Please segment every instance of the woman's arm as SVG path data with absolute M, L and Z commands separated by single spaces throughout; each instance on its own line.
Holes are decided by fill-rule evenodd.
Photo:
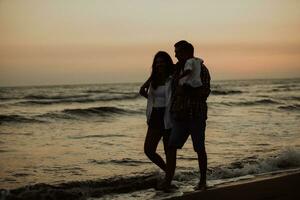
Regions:
M 144 97 L 147 98 L 148 98 L 148 91 L 150 86 L 151 80 L 151 75 L 146 81 L 140 88 L 139 94 Z

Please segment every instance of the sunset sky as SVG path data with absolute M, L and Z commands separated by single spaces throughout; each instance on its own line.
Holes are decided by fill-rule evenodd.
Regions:
M 0 0 L 0 86 L 97 83 L 126 82 L 140 82 L 146 79 L 149 74 L 154 54 L 161 49 L 168 52 L 175 61 L 173 44 L 184 38 L 195 46 L 195 55 L 204 59 L 210 71 L 213 80 L 232 79 L 265 78 L 287 78 L 300 77 L 300 0 L 194 0 L 84 0 Z

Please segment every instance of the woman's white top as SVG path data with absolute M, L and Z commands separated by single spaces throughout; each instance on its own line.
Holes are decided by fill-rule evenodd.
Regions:
M 165 107 L 166 105 L 166 86 L 164 85 L 160 86 L 159 86 L 155 89 L 153 89 L 151 90 L 153 98 L 153 107 Z
M 189 85 L 194 88 L 202 86 L 202 82 L 200 76 L 201 70 L 201 66 L 204 61 L 202 59 L 194 57 L 187 60 L 184 67 L 184 71 L 189 70 L 191 70 L 191 72 L 190 74 L 183 77 L 179 80 L 179 84 L 181 85 L 185 84 Z
M 146 112 L 147 122 L 149 122 L 153 107 L 165 107 L 164 120 L 165 129 L 169 129 L 172 127 L 170 113 L 171 93 L 171 78 L 169 78 L 163 86 L 159 86 L 157 89 L 153 89 L 151 85 L 151 83 L 148 91 L 147 106 Z

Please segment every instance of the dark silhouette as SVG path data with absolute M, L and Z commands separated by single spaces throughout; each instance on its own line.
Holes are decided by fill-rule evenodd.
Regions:
M 204 189 L 206 185 L 207 157 L 205 146 L 205 133 L 207 114 L 207 107 L 206 100 L 210 93 L 210 77 L 209 72 L 205 65 L 201 62 L 201 69 L 200 78 L 203 85 L 197 88 L 181 86 L 179 83 L 180 78 L 191 72 L 185 74 L 184 67 L 187 60 L 194 57 L 194 49 L 192 45 L 185 41 L 180 41 L 175 44 L 175 57 L 179 60 L 176 64 L 176 72 L 174 73 L 173 92 L 170 110 L 173 124 L 168 147 L 167 162 L 167 171 L 164 184 L 162 189 L 167 189 L 170 187 L 174 174 L 176 166 L 176 159 L 177 149 L 181 149 L 190 134 L 192 138 L 194 149 L 197 153 L 200 172 L 200 180 L 195 189 Z
M 147 133 L 145 140 L 144 147 L 144 151 L 148 158 L 165 172 L 166 172 L 167 167 L 165 162 L 162 158 L 156 151 L 159 142 L 163 137 L 164 150 L 166 155 L 167 150 L 170 131 L 171 126 L 169 114 L 169 103 L 171 96 L 170 90 L 171 82 L 170 75 L 173 74 L 173 70 L 174 66 L 171 58 L 166 52 L 160 51 L 155 55 L 153 60 L 151 76 L 141 88 L 140 93 L 143 97 L 147 98 L 147 113 L 146 111 L 148 128 Z

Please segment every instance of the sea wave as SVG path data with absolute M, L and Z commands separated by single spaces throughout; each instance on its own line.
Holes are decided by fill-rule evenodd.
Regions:
M 9 190 L 1 189 L 1 199 L 65 199 L 80 200 L 85 199 L 89 197 L 100 197 L 107 194 L 116 193 L 123 193 L 140 190 L 151 188 L 156 186 L 159 175 L 151 173 L 149 174 L 139 175 L 128 177 L 114 177 L 106 179 L 98 180 L 79 181 L 69 182 L 57 185 L 44 184 L 44 183 L 27 186 L 16 189 Z
M 9 190 L 2 189 L 1 194 L 1 199 L 35 199 L 39 197 L 38 199 L 84 199 L 90 197 L 98 198 L 110 194 L 114 194 L 127 193 L 156 187 L 157 183 L 161 178 L 162 174 L 158 172 L 147 172 L 149 173 L 135 174 L 131 176 L 117 176 L 106 179 L 68 182 L 56 185 L 42 184 L 31 185 L 15 189 Z M 224 180 L 234 178 L 243 177 L 247 175 L 254 175 L 271 172 L 278 172 L 284 170 L 299 169 L 300 165 L 300 151 L 292 148 L 290 148 L 271 156 L 262 158 L 255 156 L 250 156 L 241 160 L 232 163 L 226 166 L 218 166 L 209 169 L 207 174 L 208 182 L 214 180 Z M 196 169 L 189 169 L 184 171 L 177 171 L 174 180 L 177 181 L 189 183 L 193 180 L 197 181 L 200 172 Z M 100 161 L 91 160 L 92 163 L 97 163 Z
M 38 99 L 29 100 L 31 98 L 28 98 L 28 100 L 20 102 L 19 102 L 15 104 L 22 105 L 45 105 L 56 104 L 75 103 L 88 103 L 101 101 L 105 101 L 124 100 L 130 100 L 140 98 L 140 95 L 137 93 L 129 93 L 123 94 L 117 93 L 114 95 L 98 96 L 98 97 L 86 95 L 69 97 L 70 98 L 64 98 L 60 96 L 53 97 L 49 98 L 44 98 L 45 96 L 39 99 L 37 98 Z
M 300 169 L 300 150 L 293 148 L 289 148 L 282 151 L 277 154 L 271 155 L 267 157 L 250 156 L 240 160 L 233 162 L 228 165 L 224 166 L 216 166 L 208 169 L 207 180 L 221 180 L 240 177 L 250 175 L 256 175 L 266 173 L 275 172 L 292 169 Z M 199 170 L 193 170 L 183 171 L 176 174 L 174 178 L 176 180 L 185 181 L 189 181 L 193 179 L 197 179 L 199 175 Z
M 279 106 L 278 108 L 283 110 L 292 111 L 300 111 L 300 104 L 293 104 L 293 105 Z
M 50 100 L 52 99 L 56 100 L 63 99 L 78 98 L 87 97 L 90 95 L 84 94 L 80 95 L 56 95 L 52 96 L 46 95 L 28 95 L 23 98 L 26 99 L 34 99 L 38 100 L 42 99 L 40 100 L 46 99 Z
M 18 97 L 0 97 L 0 100 L 5 100 L 6 101 L 10 100 L 21 99 Z
M 248 105 L 259 105 L 264 104 L 262 105 L 269 104 L 280 104 L 279 102 L 269 99 L 261 99 L 263 100 L 259 100 L 251 102 L 244 102 L 241 104 Z
M 109 160 L 99 160 L 101 161 L 95 160 L 89 160 L 90 163 L 99 164 L 101 165 L 106 164 L 114 164 L 118 165 L 133 166 L 138 166 L 142 164 L 147 164 L 151 163 L 150 161 L 138 160 L 133 159 L 129 158 L 124 158 L 120 160 L 113 160 L 115 159 Z
M 267 98 L 268 99 L 263 99 L 252 101 L 235 102 L 221 102 L 221 104 L 229 106 L 248 106 L 265 105 L 270 105 L 281 104 L 280 102 Z
M 135 111 L 131 110 L 127 110 L 115 107 L 88 107 L 90 108 L 74 109 L 65 109 L 61 112 L 68 114 L 79 116 L 88 116 L 92 115 L 103 116 L 110 116 L 116 114 L 129 114 L 138 113 Z
M 270 90 L 272 92 L 286 92 L 295 91 L 299 91 L 300 89 L 300 85 L 280 85 L 282 86 L 278 86 Z
M 109 89 L 97 89 L 93 90 L 94 89 L 85 91 L 87 93 L 106 93 L 110 91 Z
M 51 112 L 43 114 L 31 116 L 13 115 L 0 115 L 0 124 L 3 123 L 36 123 L 51 122 L 52 120 L 61 119 L 69 120 L 84 119 L 88 117 L 102 117 L 102 119 L 107 119 L 115 115 L 126 114 L 124 115 L 137 114 L 141 114 L 141 111 L 137 110 L 128 110 L 120 108 L 114 107 L 88 107 L 90 108 L 74 109 L 64 109 L 63 111 L 57 112 Z
M 284 96 L 286 97 L 282 97 L 279 99 L 287 100 L 291 100 L 300 101 L 300 96 Z
M 36 119 L 30 117 L 26 117 L 19 115 L 0 115 L 0 124 L 7 123 L 16 123 L 14 122 L 23 123 L 37 123 L 44 122 L 44 121 Z
M 277 88 L 287 89 L 292 88 L 299 88 L 299 84 L 285 84 L 283 85 L 278 85 Z
M 214 95 L 227 95 L 240 94 L 244 92 L 237 90 L 236 90 L 212 90 L 211 94 L 212 93 Z
M 118 134 L 105 134 L 103 135 L 92 135 L 76 136 L 71 136 L 68 138 L 75 139 L 79 139 L 94 138 L 100 138 L 115 137 L 126 137 L 126 135 Z
M 210 175 L 210 179 L 221 179 L 237 177 L 251 174 L 250 175 L 270 172 L 287 169 L 296 168 L 300 167 L 300 151 L 291 147 L 280 152 L 276 155 L 273 155 L 269 157 L 263 158 L 258 158 L 255 156 L 231 163 L 230 166 L 224 167 L 220 166 L 213 169 Z
M 137 92 L 121 91 L 117 90 L 117 91 L 109 89 L 104 89 L 102 90 L 89 90 L 85 91 L 86 93 L 97 94 L 108 94 L 106 95 L 113 94 L 125 94 L 129 95 L 133 94 L 137 94 Z

